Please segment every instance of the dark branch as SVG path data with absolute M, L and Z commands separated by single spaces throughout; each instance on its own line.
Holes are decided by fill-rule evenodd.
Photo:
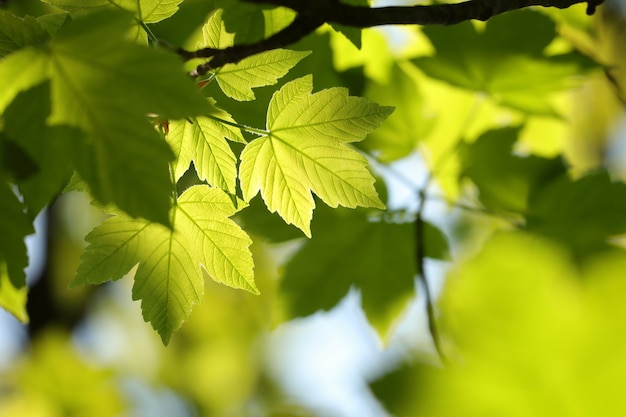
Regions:
M 593 13 L 602 0 L 473 0 L 452 4 L 444 4 L 373 8 L 354 6 L 330 0 L 245 0 L 252 3 L 267 4 L 287 7 L 299 13 L 318 16 L 326 22 L 361 28 L 385 25 L 402 25 L 406 24 L 429 25 L 450 25 L 470 20 L 480 20 L 484 21 L 494 16 L 505 12 L 534 6 L 553 7 L 564 9 L 579 3 L 588 3 L 588 13 Z
M 178 53 L 186 60 L 197 58 L 212 58 L 209 62 L 198 66 L 190 75 L 195 77 L 205 74 L 211 70 L 218 68 L 229 63 L 235 63 L 247 57 L 263 52 L 284 47 L 295 43 L 305 36 L 314 31 L 318 27 L 322 25 L 325 21 L 307 18 L 303 15 L 298 15 L 290 25 L 272 36 L 257 43 L 246 45 L 237 45 L 223 49 L 207 48 L 195 51 L 186 51 L 179 48 Z
M 176 52 L 186 60 L 197 58 L 210 58 L 209 62 L 198 66 L 190 75 L 199 76 L 229 63 L 236 63 L 247 57 L 269 50 L 285 47 L 294 43 L 311 33 L 324 23 L 334 23 L 354 27 L 363 28 L 384 25 L 450 25 L 470 20 L 486 20 L 501 13 L 533 6 L 552 7 L 563 9 L 579 3 L 587 3 L 587 14 L 594 14 L 595 8 L 605 0 L 469 0 L 462 3 L 373 8 L 354 6 L 342 3 L 337 0 L 245 0 L 250 3 L 265 4 L 287 7 L 295 11 L 298 15 L 289 26 L 270 37 L 254 44 L 238 45 L 223 49 L 206 48 L 196 51 L 188 51 L 180 49 Z

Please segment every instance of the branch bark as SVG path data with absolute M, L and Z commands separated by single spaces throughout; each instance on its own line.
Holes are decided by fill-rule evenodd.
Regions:
M 223 49 L 207 48 L 195 51 L 187 51 L 180 48 L 177 52 L 186 60 L 197 58 L 210 58 L 209 62 L 198 66 L 190 75 L 197 76 L 205 74 L 209 71 L 230 63 L 235 63 L 247 57 L 269 50 L 285 47 L 294 43 L 311 33 L 324 23 L 333 23 L 351 27 L 364 28 L 385 25 L 451 25 L 470 20 L 479 20 L 484 21 L 494 16 L 510 11 L 534 6 L 549 7 L 564 9 L 579 3 L 587 3 L 587 14 L 591 15 L 604 0 L 470 0 L 460 3 L 373 8 L 348 5 L 336 0 L 244 0 L 250 3 L 275 5 L 290 8 L 296 12 L 297 16 L 289 26 L 270 37 L 254 44 L 238 45 Z

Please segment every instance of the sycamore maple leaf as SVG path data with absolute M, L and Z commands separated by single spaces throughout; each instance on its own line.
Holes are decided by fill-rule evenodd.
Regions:
M 220 189 L 200 185 L 189 188 L 178 199 L 171 210 L 173 229 L 141 219 L 134 219 L 122 214 L 111 217 L 93 230 L 86 238 L 89 244 L 81 258 L 81 262 L 72 285 L 95 284 L 119 279 L 138 263 L 133 290 L 133 299 L 141 299 L 143 315 L 160 334 L 163 341 L 166 345 L 171 335 L 189 316 L 193 305 L 201 301 L 204 289 L 201 265 L 215 281 L 258 294 L 258 290 L 253 279 L 253 261 L 249 248 L 251 241 L 247 234 L 228 217 L 237 211 L 230 197 Z
M 295 225 L 310 237 L 310 223 L 315 205 L 312 191 L 331 207 L 343 206 L 353 208 L 357 206 L 384 208 L 374 188 L 374 179 L 367 169 L 367 160 L 347 144 L 362 140 L 371 131 L 380 125 L 392 112 L 393 108 L 370 103 L 364 98 L 348 96 L 348 90 L 344 88 L 331 88 L 312 94 L 312 76 L 306 76 L 285 84 L 271 99 L 267 116 L 267 128 L 268 134 L 249 143 L 241 154 L 240 177 L 244 199 L 248 201 L 260 191 L 269 210 L 278 213 L 287 223 Z

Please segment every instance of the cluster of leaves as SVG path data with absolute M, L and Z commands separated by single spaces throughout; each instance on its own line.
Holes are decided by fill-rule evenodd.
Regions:
M 3 150 L 5 185 L 3 218 L 7 221 L 2 253 L 8 291 L 19 291 L 26 285 L 23 270 L 27 263 L 23 238 L 32 231 L 29 221 L 64 187 L 70 175 L 75 172 L 70 188 L 86 190 L 112 216 L 87 236 L 88 245 L 73 284 L 95 284 L 122 277 L 138 264 L 132 297 L 142 300 L 144 318 L 158 330 L 165 344 L 189 314 L 193 305 L 203 299 L 203 268 L 215 281 L 256 293 L 249 236 L 230 218 L 260 192 L 268 209 L 311 236 L 310 224 L 315 204 L 312 193 L 331 206 L 383 208 L 364 157 L 348 145 L 361 140 L 393 111 L 351 95 L 343 88 L 332 88 L 313 93 L 311 76 L 295 79 L 277 90 L 268 104 L 266 128 L 250 128 L 238 123 L 210 97 L 204 97 L 185 74 L 179 59 L 173 53 L 147 46 L 145 26 L 174 14 L 178 2 L 104 2 L 86 5 L 82 2 L 50 1 L 67 12 L 38 19 L 21 19 L 5 12 L 2 16 L 6 44 L 0 70 L 2 80 Z M 254 100 L 253 88 L 274 84 L 309 53 L 275 49 L 217 69 L 200 86 L 214 80 L 228 98 L 239 101 Z M 234 35 L 227 32 L 220 8 L 216 10 L 203 27 L 200 47 L 222 48 L 233 45 Z M 175 185 L 192 164 L 202 184 L 180 191 Z M 245 145 L 238 158 L 227 140 Z M 258 136 L 246 141 L 241 129 Z M 22 202 L 9 184 L 17 185 Z M 237 179 L 243 199 L 237 198 Z
M 28 264 L 24 237 L 33 232 L 32 219 L 63 190 L 84 191 L 110 216 L 85 237 L 88 243 L 72 285 L 96 284 L 119 279 L 135 269 L 132 295 L 165 344 L 206 295 L 204 275 L 221 284 L 257 295 L 259 259 L 253 259 L 252 242 L 298 242 L 297 252 L 283 266 L 278 295 L 290 318 L 334 307 L 352 287 L 360 291 L 363 309 L 370 321 L 383 335 L 414 294 L 415 273 L 424 271 L 424 258 L 450 260 L 449 237 L 460 247 L 473 240 L 461 226 L 446 233 L 423 219 L 425 205 L 438 198 L 491 220 L 461 217 L 462 221 L 505 230 L 488 242 L 475 259 L 461 264 L 451 276 L 440 303 L 445 350 L 462 365 L 445 372 L 407 368 L 376 383 L 375 390 L 397 415 L 509 414 L 513 406 L 520 415 L 559 415 L 578 408 L 582 414 L 621 414 L 623 406 L 607 399 L 620 397 L 613 382 L 622 372 L 620 333 L 610 333 L 624 315 L 617 296 L 623 292 L 617 276 L 624 263 L 614 252 L 608 268 L 590 267 L 598 255 L 614 249 L 611 238 L 626 232 L 626 185 L 613 179 L 603 167 L 574 176 L 561 139 L 572 125 L 565 99 L 569 91 L 592 77 L 599 65 L 575 51 L 557 31 L 557 21 L 570 32 L 580 30 L 584 7 L 557 15 L 526 10 L 498 16 L 481 25 L 468 22 L 449 27 L 414 28 L 402 34 L 412 39 L 407 50 L 393 51 L 379 33 L 336 26 L 323 29 L 288 49 L 274 49 L 216 69 L 194 82 L 185 74 L 201 61 L 184 62 L 152 33 L 175 16 L 183 0 L 47 0 L 59 13 L 22 18 L 0 11 L 0 306 L 27 322 L 24 267 Z M 224 48 L 269 37 L 289 24 L 295 14 L 287 9 L 227 0 L 215 0 L 209 4 L 207 20 L 180 45 L 187 49 Z M 429 168 L 426 183 L 411 189 L 411 204 L 388 210 L 385 185 L 370 173 L 370 165 L 385 167 L 417 152 Z M 427 401 L 417 402 L 397 387 L 423 385 Z M 603 359 L 596 369 L 588 365 L 593 358 Z M 368 6 L 366 0 L 351 0 L 350 4 Z M 553 402 L 555 384 L 562 402 Z

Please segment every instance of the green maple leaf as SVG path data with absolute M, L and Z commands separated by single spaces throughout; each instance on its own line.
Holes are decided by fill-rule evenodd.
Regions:
M 310 223 L 315 205 L 311 191 L 319 196 L 328 206 L 335 207 L 339 205 L 353 208 L 358 206 L 383 208 L 384 204 L 380 201 L 374 188 L 374 179 L 367 169 L 367 161 L 363 156 L 350 147 L 348 143 L 362 140 L 367 134 L 381 124 L 394 109 L 368 102 L 365 98 L 349 96 L 346 88 L 332 88 L 312 94 L 312 76 L 306 76 L 285 84 L 271 99 L 267 115 L 267 126 L 268 134 L 249 143 L 241 154 L 240 177 L 244 199 L 248 201 L 260 191 L 269 210 L 280 214 L 287 223 L 294 224 L 310 237 Z
M 28 264 L 26 246 L 23 239 L 28 235 L 34 232 L 32 225 L 28 218 L 24 212 L 24 207 L 12 190 L 8 182 L 0 181 L 0 237 L 0 264 L 6 264 L 6 274 L 7 274 L 11 284 L 14 288 L 19 289 L 25 286 L 25 275 L 24 270 Z
M 241 133 L 239 129 L 219 121 L 212 117 L 234 123 L 232 117 L 226 112 L 214 106 L 211 112 L 206 116 L 193 117 L 186 120 L 172 121 L 169 126 L 169 132 L 167 138 L 177 158 L 172 165 L 176 181 L 184 174 L 192 161 L 200 179 L 205 180 L 210 184 L 234 194 L 235 190 L 237 170 L 236 165 L 236 158 L 225 138 L 235 141 L 245 143 Z M 215 102 L 210 99 L 212 104 Z
M 97 284 L 110 280 L 117 280 L 130 271 L 134 265 L 139 264 L 134 279 L 133 298 L 142 300 L 143 315 L 161 335 L 163 342 L 167 344 L 171 335 L 189 316 L 193 305 L 201 301 L 204 289 L 202 267 L 215 281 L 258 294 L 253 277 L 253 261 L 249 248 L 251 241 L 247 234 L 228 217 L 237 212 L 229 195 L 216 188 L 201 185 L 189 188 L 178 199 L 171 211 L 173 228 L 139 219 L 133 219 L 123 215 L 113 216 L 94 229 L 86 238 L 89 244 L 84 253 L 72 285 Z
M 273 85 L 301 60 L 311 52 L 294 51 L 281 49 L 274 49 L 246 58 L 235 64 L 227 64 L 215 71 L 215 77 L 221 89 L 227 96 L 240 101 L 250 101 L 256 99 L 252 89 L 259 87 Z M 203 35 L 204 41 L 201 47 L 224 48 L 234 45 L 234 35 L 227 33 L 222 18 L 222 10 L 218 9 L 209 19 L 203 28 Z
M 66 25 L 49 44 L 41 48 L 25 48 L 8 56 L 0 62 L 0 110 L 4 110 L 20 91 L 25 90 L 46 80 L 50 80 L 51 102 L 52 113 L 46 122 L 51 125 L 65 125 L 81 129 L 85 134 L 85 138 L 75 151 L 75 166 L 96 199 L 105 204 L 112 202 L 132 216 L 140 216 L 167 224 L 171 188 L 168 164 L 173 158 L 170 148 L 149 122 L 145 115 L 155 113 L 166 118 L 181 118 L 198 115 L 210 110 L 210 105 L 184 73 L 179 59 L 174 55 L 164 51 L 135 44 L 124 37 L 124 33 L 132 24 L 131 17 L 125 11 L 94 14 Z

